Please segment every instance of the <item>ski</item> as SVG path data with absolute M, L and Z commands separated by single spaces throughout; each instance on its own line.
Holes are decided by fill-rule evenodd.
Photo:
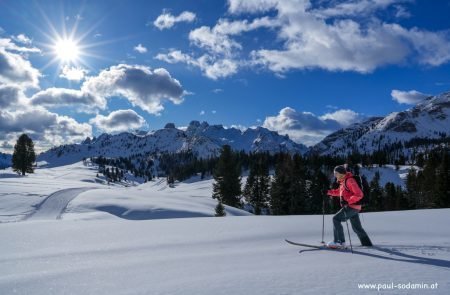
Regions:
M 330 248 L 324 245 L 314 245 L 301 243 L 295 242 L 285 239 L 286 242 L 292 245 L 305 247 L 314 249 L 319 250 L 325 250 L 343 252 L 347 252 L 348 249 L 347 248 L 343 249 L 336 249 Z M 301 253 L 309 251 L 310 250 L 300 250 L 299 253 Z
M 287 239 L 285 239 L 286 242 L 293 245 L 297 246 L 301 246 L 306 247 L 318 249 L 329 249 L 326 246 L 322 245 L 313 245 L 301 243 L 294 242 Z

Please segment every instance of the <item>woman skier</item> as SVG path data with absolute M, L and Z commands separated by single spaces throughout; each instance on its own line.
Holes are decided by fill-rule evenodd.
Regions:
M 341 209 L 333 216 L 334 234 L 334 241 L 327 243 L 327 247 L 335 249 L 339 249 L 346 248 L 344 231 L 341 223 L 349 219 L 353 230 L 360 239 L 362 246 L 372 246 L 372 242 L 365 231 L 362 227 L 359 217 L 359 213 L 362 207 L 359 202 L 363 197 L 363 193 L 353 176 L 352 172 L 348 172 L 344 166 L 340 165 L 334 168 L 334 174 L 339 184 L 339 188 L 326 191 L 330 197 L 339 197 L 340 199 Z

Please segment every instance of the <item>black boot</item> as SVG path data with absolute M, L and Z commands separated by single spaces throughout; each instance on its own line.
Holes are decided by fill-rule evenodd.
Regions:
M 361 245 L 364 246 L 370 247 L 373 246 L 373 245 L 369 237 L 367 236 L 365 237 L 363 237 L 359 240 L 361 241 Z

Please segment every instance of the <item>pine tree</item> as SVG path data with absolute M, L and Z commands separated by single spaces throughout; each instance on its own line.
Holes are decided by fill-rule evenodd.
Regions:
M 313 175 L 309 192 L 310 196 L 308 200 L 308 212 L 315 214 L 322 213 L 323 200 L 324 196 L 324 192 L 329 188 L 330 184 L 328 177 L 320 170 L 316 170 Z
M 236 156 L 233 153 L 230 146 L 224 145 L 222 148 L 221 153 L 216 168 L 214 172 L 214 177 L 215 183 L 213 183 L 213 198 L 218 200 L 224 204 L 234 207 L 240 207 L 241 183 L 241 169 Z
M 269 169 L 267 164 L 267 160 L 262 156 L 259 156 L 257 160 L 252 164 L 250 168 L 250 172 L 244 190 L 243 194 L 247 199 L 249 203 L 253 206 L 254 210 L 254 214 L 259 215 L 261 214 L 263 209 L 267 208 L 267 204 L 270 184 L 269 175 Z
M 289 210 L 290 214 L 303 214 L 307 212 L 306 203 L 306 199 L 307 195 L 306 188 L 306 169 L 302 157 L 296 153 L 293 158 L 292 176 L 290 192 L 291 199 L 290 197 L 290 206 Z
M 379 211 L 383 210 L 384 203 L 383 202 L 383 191 L 381 187 L 380 186 L 380 174 L 377 170 L 374 177 L 371 181 L 370 184 L 370 199 L 372 202 L 371 206 L 375 211 Z
M 13 170 L 24 175 L 27 173 L 34 173 L 33 164 L 36 160 L 36 156 L 34 150 L 34 144 L 30 137 L 26 134 L 22 134 L 18 139 L 16 144 L 14 147 L 14 152 L 12 158 L 12 166 Z
M 405 197 L 405 193 L 402 187 L 403 186 L 397 185 L 396 188 L 396 197 L 395 206 L 395 210 L 404 210 L 409 208 L 408 205 L 407 198 Z
M 389 182 L 387 183 L 386 184 L 384 190 L 384 196 L 385 194 L 384 200 L 385 200 L 383 209 L 387 211 L 395 210 L 396 209 L 395 206 L 397 199 L 397 190 L 394 184 L 395 183 Z
M 215 217 L 222 217 L 226 216 L 226 212 L 224 207 L 221 201 L 219 199 L 217 206 L 215 208 Z
M 438 172 L 438 168 L 440 164 L 440 159 L 439 155 L 437 151 L 433 151 L 428 154 L 428 158 L 422 171 L 423 181 L 421 186 L 422 190 L 422 196 L 421 200 L 423 203 L 423 207 L 428 208 L 434 208 L 438 207 L 436 202 L 439 197 L 439 193 L 436 189 L 436 183 Z
M 440 164 L 437 170 L 434 188 L 435 188 L 435 202 L 437 207 L 442 208 L 446 208 L 450 207 L 450 157 L 448 151 L 444 150 L 442 154 L 442 159 Z
M 270 194 L 270 201 L 271 213 L 274 215 L 285 215 L 289 214 L 291 196 L 292 178 L 292 160 L 289 154 L 280 154 L 276 164 L 274 180 L 271 187 Z
M 411 209 L 415 209 L 418 207 L 416 202 L 418 193 L 417 174 L 415 169 L 411 167 L 407 175 L 406 182 L 406 191 L 408 202 L 408 208 Z

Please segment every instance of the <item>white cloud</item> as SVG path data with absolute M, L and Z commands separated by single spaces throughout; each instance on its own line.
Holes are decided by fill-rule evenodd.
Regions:
M 223 92 L 224 90 L 220 88 L 215 88 L 217 89 L 213 89 L 212 92 L 217 94 Z
M 203 109 L 200 113 L 201 116 L 205 115 L 205 111 Z
M 450 62 L 450 31 L 437 32 L 433 32 L 417 29 L 419 28 L 406 29 L 398 25 L 394 24 L 388 26 L 391 32 L 400 38 L 404 38 L 405 41 L 409 43 L 416 53 L 416 57 L 420 64 L 430 66 L 437 66 Z
M 174 49 L 169 53 L 156 56 L 162 60 L 184 63 L 200 68 L 207 77 L 214 79 L 229 77 L 245 66 L 260 67 L 270 70 L 280 77 L 291 70 L 320 69 L 331 71 L 350 71 L 362 73 L 370 73 L 383 66 L 413 63 L 429 66 L 438 66 L 450 62 L 450 31 L 430 31 L 419 28 L 405 28 L 398 24 L 380 19 L 381 11 L 388 13 L 397 18 L 408 17 L 409 13 L 403 4 L 410 0 L 358 0 L 346 2 L 338 1 L 326 1 L 314 2 L 306 0 L 228 0 L 228 13 L 233 16 L 233 20 L 220 18 L 213 27 L 203 26 L 191 31 L 189 35 L 190 44 L 198 48 L 197 52 L 186 54 Z M 235 37 L 260 28 L 271 29 L 276 35 L 276 40 L 269 46 L 262 44 L 253 50 L 245 50 L 247 45 Z M 226 73 L 220 72 L 226 65 Z M 250 57 L 245 55 L 250 51 Z M 175 57 L 174 52 L 180 53 Z
M 155 59 L 161 60 L 172 64 L 180 62 L 191 64 L 193 63 L 194 59 L 190 56 L 181 52 L 180 50 L 171 50 L 169 53 L 165 54 L 160 53 L 155 56 Z
M 138 45 L 134 47 L 134 50 L 142 54 L 147 52 L 147 48 L 142 45 L 143 44 L 138 44 Z
M 181 22 L 187 22 L 189 23 L 194 21 L 196 17 L 195 13 L 189 12 L 190 11 L 185 11 L 180 14 L 181 15 L 175 16 L 171 15 L 170 13 L 164 13 L 159 16 L 158 17 L 153 23 L 157 28 L 161 30 L 168 29 L 174 26 L 176 23 Z
M 40 72 L 31 65 L 31 63 L 22 56 L 18 54 L 9 52 L 5 50 L 0 41 L 0 83 L 15 85 L 26 88 L 31 87 L 37 88 L 39 83 Z
M 212 28 L 204 26 L 191 31 L 189 35 L 189 39 L 191 43 L 200 48 L 204 48 L 214 54 L 223 54 L 227 56 L 232 55 L 233 50 L 238 50 L 242 48 L 241 44 L 231 38 L 231 36 L 241 35 L 242 33 L 252 31 L 261 28 L 272 28 L 276 27 L 281 23 L 277 20 L 266 17 L 258 18 L 250 22 L 247 20 L 239 20 L 231 21 L 227 19 L 219 19 L 217 24 Z
M 401 104 L 409 104 L 413 105 L 418 103 L 422 101 L 426 98 L 430 96 L 430 95 L 419 92 L 415 90 L 406 91 L 396 90 L 395 89 L 391 91 L 391 95 L 393 100 L 396 101 Z
M 32 43 L 32 40 L 24 34 L 20 34 L 16 36 L 11 37 L 15 40 L 15 41 L 20 43 L 28 45 Z
M 411 13 L 404 7 L 399 5 L 396 5 L 395 7 L 397 11 L 396 12 L 395 16 L 398 18 L 407 18 L 411 17 Z
M 6 109 L 12 105 L 18 103 L 20 98 L 22 94 L 21 89 L 15 86 L 1 85 L 0 86 L 0 109 Z
M 217 60 L 207 55 L 204 55 L 197 59 L 195 64 L 200 68 L 201 68 L 205 75 L 211 79 L 216 80 L 220 78 L 224 78 L 230 76 L 234 74 L 238 71 L 238 62 L 232 59 L 225 59 L 227 58 Z
M 231 55 L 231 52 L 235 49 L 241 49 L 242 47 L 240 44 L 233 40 L 226 34 L 221 34 L 206 26 L 203 26 L 190 32 L 189 39 L 192 43 L 198 47 L 203 48 L 215 54 L 220 54 Z
M 68 106 L 84 106 L 83 110 L 92 112 L 93 109 L 106 109 L 106 99 L 100 96 L 95 95 L 91 93 L 73 89 L 59 88 L 48 88 L 44 90 L 39 92 L 38 92 L 31 97 L 31 104 L 36 105 L 51 107 Z
M 270 10 L 275 8 L 278 2 L 277 0 L 228 0 L 229 9 L 228 7 L 229 12 L 233 14 L 246 13 L 248 12 L 253 13 L 259 13 L 266 12 Z
M 379 10 L 384 10 L 390 6 L 394 6 L 397 10 L 402 9 L 402 14 L 406 13 L 406 9 L 400 5 L 394 5 L 400 3 L 411 2 L 407 0 L 360 0 L 356 1 L 343 2 L 335 4 L 334 6 L 335 2 L 324 2 L 332 5 L 331 6 L 318 8 L 310 11 L 324 18 L 334 17 L 353 16 L 361 17 L 362 16 L 370 16 L 375 12 Z
M 23 53 L 39 53 L 42 51 L 38 48 L 34 47 L 27 47 L 19 46 L 13 42 L 8 38 L 0 38 L 0 48 L 2 48 L 9 51 L 13 51 Z M 25 43 L 25 45 L 29 45 L 29 43 Z
M 254 51 L 252 55 L 254 62 L 278 73 L 296 69 L 322 68 L 331 71 L 354 71 L 364 73 L 371 72 L 382 66 L 390 64 L 402 64 L 411 56 L 417 56 L 421 63 L 434 66 L 448 62 L 450 58 L 449 48 L 450 40 L 448 33 L 440 32 L 432 32 L 415 28 L 406 29 L 397 24 L 388 24 L 374 17 L 361 19 L 362 12 L 371 12 L 377 9 L 384 9 L 397 1 L 357 1 L 350 3 L 341 3 L 331 9 L 317 10 L 308 10 L 311 6 L 310 1 L 279 0 L 272 6 L 277 12 L 277 17 L 284 23 L 278 34 L 279 39 L 285 41 L 282 49 L 262 49 Z M 360 19 L 344 18 L 350 15 L 358 15 Z M 336 19 L 329 19 L 327 16 L 340 17 Z
M 95 125 L 96 127 L 105 132 L 119 132 L 137 129 L 141 127 L 146 124 L 145 119 L 129 108 L 128 110 L 120 110 L 112 112 L 107 116 L 99 115 L 89 121 L 90 123 Z
M 362 73 L 368 73 L 384 65 L 402 63 L 411 52 L 411 48 L 391 30 L 391 26 L 378 23 L 369 23 L 367 28 L 352 20 L 337 20 L 330 25 L 323 20 L 316 19 L 311 14 L 303 13 L 303 15 L 290 19 L 288 23 L 279 34 L 280 38 L 285 39 L 284 48 L 280 49 L 264 49 L 253 51 L 252 56 L 255 63 L 263 66 L 277 73 L 281 73 L 296 69 L 320 68 L 332 71 L 354 71 Z
M 249 127 L 242 125 L 238 124 L 236 125 L 231 125 L 230 129 L 231 128 L 237 129 L 243 132 L 247 130 L 248 128 Z
M 364 117 L 360 114 L 348 109 L 342 109 L 336 111 L 332 113 L 328 113 L 319 117 L 322 120 L 332 120 L 337 122 L 342 126 L 347 126 L 357 122 L 360 122 Z
M 364 117 L 350 110 L 339 110 L 335 112 L 327 114 L 321 116 L 317 116 L 310 112 L 299 112 L 289 107 L 280 110 L 279 115 L 266 117 L 262 127 L 264 127 L 282 134 L 288 134 L 294 141 L 308 145 L 314 145 L 331 133 L 350 124 L 355 123 L 363 119 Z
M 79 82 L 85 79 L 86 75 L 90 72 L 88 70 L 81 67 L 65 65 L 64 66 L 61 73 L 58 77 L 64 78 L 70 81 L 74 81 Z
M 250 21 L 246 20 L 232 21 L 225 19 L 220 19 L 214 27 L 203 26 L 193 30 L 189 34 L 189 39 L 192 45 L 208 52 L 197 57 L 193 54 L 185 54 L 178 50 L 172 50 L 166 54 L 159 54 L 154 58 L 171 63 L 185 63 L 191 66 L 200 68 L 204 75 L 214 80 L 227 77 L 236 73 L 240 67 L 247 62 L 237 59 L 235 51 L 242 49 L 242 45 L 231 37 L 263 27 L 270 28 L 278 26 L 278 21 L 267 17 L 263 17 Z
M 80 123 L 72 118 L 52 113 L 42 108 L 32 108 L 19 111 L 10 111 L 0 110 L 0 126 L 3 126 L 0 130 L 0 139 L 10 145 L 13 145 L 21 133 L 25 133 L 29 134 L 35 143 L 36 150 L 39 152 L 58 145 L 79 142 L 88 136 L 92 136 L 92 126 L 86 123 Z
M 197 58 L 195 58 L 178 50 L 173 50 L 167 54 L 159 54 L 154 58 L 170 63 L 178 63 L 180 62 L 188 64 L 188 65 L 200 68 L 205 76 L 214 80 L 221 78 L 225 78 L 234 74 L 238 71 L 238 61 L 231 59 L 225 58 L 219 59 L 207 54 L 201 56 Z
M 101 97 L 121 96 L 129 100 L 133 105 L 137 106 L 151 114 L 158 114 L 164 109 L 163 104 L 167 101 L 177 104 L 182 103 L 185 93 L 179 81 L 171 77 L 170 73 L 166 70 L 162 68 L 152 70 L 148 67 L 139 65 L 135 65 L 119 64 L 102 71 L 97 77 L 90 77 L 82 84 L 82 92 L 89 93 Z

